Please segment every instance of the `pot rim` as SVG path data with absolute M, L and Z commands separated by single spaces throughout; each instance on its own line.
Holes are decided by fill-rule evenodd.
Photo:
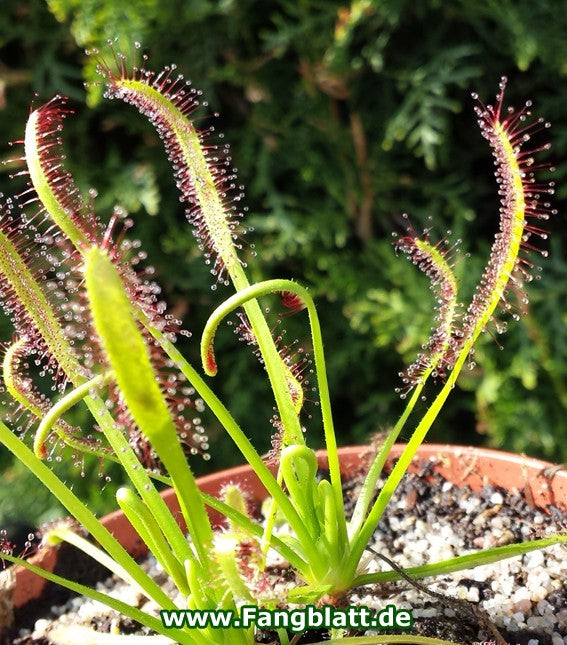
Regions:
M 469 486 L 476 491 L 489 484 L 515 492 L 523 492 L 530 504 L 545 511 L 551 505 L 567 511 L 567 468 L 534 458 L 498 450 L 448 444 L 422 444 L 408 470 L 415 472 L 419 470 L 424 460 L 430 462 L 436 472 L 459 487 Z M 226 485 L 237 481 L 252 499 L 261 500 L 265 498 L 266 492 L 249 465 L 245 464 L 212 473 L 198 478 L 197 483 L 202 491 L 215 495 Z M 101 522 L 135 558 L 147 553 L 147 548 L 121 511 L 117 510 L 101 518 Z M 14 608 L 19 608 L 40 596 L 46 583 L 44 579 L 17 565 L 11 570 L 13 595 L 12 600 Z M 367 445 L 340 447 L 341 471 L 346 476 L 361 472 L 370 453 Z M 35 564 L 53 572 L 56 563 L 57 546 L 44 548 L 30 560 Z M 164 500 L 182 524 L 178 504 L 173 489 L 162 492 Z M 395 444 L 390 451 L 388 461 L 399 457 L 406 444 Z M 317 455 L 320 468 L 327 468 L 326 450 L 318 450 Z M 223 518 L 215 511 L 209 510 L 214 526 L 220 526 Z

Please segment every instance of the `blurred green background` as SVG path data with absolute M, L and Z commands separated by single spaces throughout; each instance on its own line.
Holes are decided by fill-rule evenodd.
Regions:
M 529 286 L 530 303 L 498 343 L 487 333 L 476 348 L 476 368 L 465 372 L 429 437 L 429 441 L 487 445 L 558 461 L 566 461 L 565 421 L 567 405 L 567 289 L 566 234 L 561 222 L 567 175 L 567 3 L 563 0 L 452 0 L 261 0 L 46 0 L 3 0 L 0 21 L 0 154 L 3 161 L 17 156 L 7 142 L 21 140 L 28 109 L 37 91 L 36 105 L 58 92 L 69 96 L 76 114 L 67 120 L 64 136 L 68 164 L 83 192 L 97 188 L 96 210 L 106 220 L 118 203 L 136 219 L 133 234 L 142 241 L 171 309 L 194 335 L 182 349 L 197 360 L 198 337 L 209 313 L 231 290 L 211 290 L 212 279 L 197 249 L 157 135 L 130 107 L 103 100 L 99 85 L 84 89 L 83 82 L 95 80 L 94 61 L 83 50 L 104 47 L 108 38 L 116 39 L 115 49 L 131 55 L 136 41 L 142 43 L 154 71 L 171 62 L 201 90 L 210 107 L 200 111 L 203 127 L 213 126 L 231 143 L 232 159 L 246 192 L 246 250 L 253 278 L 294 277 L 309 287 L 318 304 L 324 333 L 339 443 L 361 443 L 392 426 L 403 407 L 395 388 L 400 385 L 398 372 L 409 364 L 430 333 L 433 299 L 425 277 L 392 250 L 392 231 L 401 231 L 404 211 L 419 231 L 433 217 L 433 238 L 463 239 L 463 259 L 458 263 L 465 303 L 479 280 L 497 224 L 498 200 L 491 153 L 476 124 L 471 91 L 492 102 L 502 75 L 508 76 L 507 102 L 519 107 L 532 98 L 535 113 L 551 120 L 558 217 L 550 223 L 549 258 L 542 260 L 542 279 Z M 263 452 L 270 446 L 272 404 L 259 364 L 226 329 L 218 338 L 219 375 L 213 386 Z M 57 512 L 47 494 L 3 453 L 0 524 L 18 518 L 33 523 Z M 87 462 L 83 479 L 67 459 L 57 466 L 63 477 L 73 478 L 98 513 L 113 507 L 112 492 L 120 481 L 118 473 Z M 212 441 L 211 462 L 194 462 L 197 473 L 243 461 L 212 418 L 203 417 Z M 286 340 L 308 347 L 305 317 L 285 318 Z M 22 180 L 9 181 L 14 164 L 0 166 L 0 190 L 6 196 L 22 190 Z M 304 415 L 313 446 L 321 444 L 314 401 Z M 0 319 L 0 339 L 11 339 L 10 323 Z

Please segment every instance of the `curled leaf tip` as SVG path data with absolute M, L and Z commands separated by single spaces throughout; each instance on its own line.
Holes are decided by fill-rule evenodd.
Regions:
M 43 209 L 70 240 L 78 247 L 83 247 L 96 238 L 100 223 L 93 210 L 92 205 L 84 201 L 69 171 L 65 170 L 61 134 L 65 118 L 74 112 L 67 107 L 67 99 L 58 95 L 30 113 L 26 127 L 24 146 L 26 161 L 32 186 Z
M 295 293 L 291 291 L 282 291 L 278 293 L 281 297 L 282 304 L 292 313 L 296 313 L 306 308 L 306 304 L 299 294 Z
M 212 346 L 210 346 L 207 350 L 204 363 L 204 367 L 205 373 L 209 376 L 216 376 L 218 369 L 214 353 Z
M 429 279 L 437 301 L 436 312 L 436 324 L 428 341 L 414 363 L 401 375 L 404 386 L 403 391 L 407 391 L 430 375 L 444 377 L 446 369 L 451 367 L 454 359 L 455 338 L 461 334 L 455 327 L 455 321 L 458 304 L 457 300 L 458 286 L 457 279 L 453 271 L 451 255 L 458 243 L 452 246 L 443 241 L 432 245 L 427 228 L 422 237 L 418 236 L 410 225 L 405 236 L 396 237 L 395 248 L 405 254 Z
M 105 82 L 105 96 L 119 99 L 133 106 L 153 124 L 163 140 L 168 157 L 173 166 L 176 182 L 180 192 L 180 201 L 187 205 L 186 214 L 206 260 L 212 267 L 211 272 L 219 282 L 227 283 L 226 273 L 231 274 L 240 263 L 238 256 L 239 221 L 243 214 L 238 205 L 243 195 L 235 184 L 236 176 L 227 147 L 206 142 L 211 131 L 198 131 L 188 117 L 200 105 L 207 107 L 206 102 L 200 102 L 200 95 L 182 75 L 177 74 L 175 65 L 167 66 L 159 73 L 140 68 L 127 69 L 125 59 L 121 57 L 117 70 L 100 59 L 97 69 Z
M 533 118 L 531 110 L 532 102 L 528 101 L 518 110 L 512 107 L 504 108 L 506 77 L 502 77 L 495 105 L 484 105 L 479 101 L 475 108 L 482 134 L 491 146 L 496 166 L 496 177 L 501 197 L 499 230 L 493 244 L 488 264 L 465 316 L 464 342 L 472 342 L 486 328 L 498 306 L 503 304 L 507 310 L 513 307 L 506 301 L 510 283 L 514 285 L 515 290 L 522 290 L 522 283 L 531 279 L 530 270 L 533 266 L 529 256 L 535 252 L 545 257 L 548 253 L 532 244 L 530 238 L 534 237 L 547 238 L 547 232 L 539 226 L 539 221 L 546 220 L 557 212 L 547 200 L 554 192 L 554 182 L 538 180 L 535 175 L 537 170 L 553 170 L 549 163 L 537 161 L 536 155 L 551 148 L 549 142 L 533 143 L 533 137 L 551 125 L 542 118 Z M 472 98 L 479 99 L 474 93 Z

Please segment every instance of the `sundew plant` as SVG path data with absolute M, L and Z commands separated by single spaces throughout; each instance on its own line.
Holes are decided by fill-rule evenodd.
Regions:
M 519 110 L 504 107 L 504 78 L 494 105 L 484 105 L 475 97 L 481 131 L 492 149 L 501 204 L 499 228 L 484 272 L 468 307 L 459 300 L 459 284 L 454 272 L 455 247 L 446 242 L 433 243 L 428 229 L 419 236 L 410 225 L 394 245 L 428 276 L 437 299 L 434 331 L 415 363 L 402 374 L 401 392 L 407 407 L 373 458 L 351 515 L 345 513 L 339 460 L 326 373 L 323 338 L 314 301 L 301 283 L 278 278 L 251 284 L 243 257 L 242 197 L 226 146 L 218 144 L 210 131 L 198 131 L 191 120 L 201 96 L 171 66 L 156 74 L 144 66 L 131 68 L 122 54 L 112 54 L 109 62 L 95 52 L 106 98 L 127 102 L 153 124 L 163 142 L 188 220 L 216 283 L 234 290 L 209 318 L 201 338 L 202 367 L 191 365 L 175 347 L 182 325 L 166 312 L 142 252 L 128 238 L 128 226 L 118 208 L 106 226 L 95 214 L 95 200 L 83 198 L 65 165 L 61 137 L 64 121 L 73 113 L 60 95 L 31 111 L 20 146 L 30 183 L 17 197 L 5 200 L 0 221 L 0 294 L 4 309 L 13 322 L 15 336 L 3 354 L 3 383 L 12 400 L 5 423 L 0 422 L 0 441 L 49 489 L 90 537 L 65 524 L 50 527 L 43 534 L 44 543 L 72 542 L 163 609 L 237 609 L 245 604 L 269 608 L 307 604 L 344 605 L 352 588 L 410 577 L 416 579 L 481 565 L 566 541 L 565 534 L 504 546 L 403 571 L 367 572 L 363 555 L 390 499 L 450 393 L 464 365 L 471 362 L 475 342 L 484 331 L 498 331 L 502 323 L 493 320 L 498 307 L 516 316 L 515 298 L 525 299 L 523 287 L 536 269 L 537 238 L 546 238 L 545 222 L 554 212 L 548 200 L 554 184 L 535 175 L 550 168 L 536 157 L 550 146 L 531 143 L 531 136 L 549 125 L 532 117 L 529 103 Z M 209 386 L 223 360 L 213 352 L 217 327 L 234 312 L 240 317 L 239 331 L 260 359 L 273 391 L 276 413 L 267 423 L 274 435 L 269 465 L 252 444 L 247 435 Z M 116 501 L 184 599 L 180 607 L 146 573 L 49 466 L 67 445 L 75 456 L 87 453 L 119 463 L 130 485 L 118 490 Z M 190 466 L 190 455 L 208 455 L 209 445 L 199 417 L 205 406 L 213 413 L 270 495 L 261 524 L 248 510 L 244 493 L 234 484 L 217 499 L 199 490 Z M 303 364 L 274 333 L 259 299 L 276 294 L 287 312 L 305 316 L 311 335 L 319 420 L 328 455 L 328 476 L 321 478 L 301 420 L 307 395 Z M 255 643 L 256 628 L 165 628 L 159 617 L 41 569 L 17 555 L 4 540 L 2 557 L 103 603 L 181 644 Z M 294 571 L 297 583 L 286 591 L 267 583 L 266 562 L 274 552 Z M 390 449 L 404 428 L 410 440 L 380 489 L 376 491 Z M 86 405 L 93 419 L 93 428 L 74 428 L 64 417 L 76 405 Z M 188 538 L 158 492 L 164 483 L 174 488 Z M 437 382 L 437 390 L 421 418 L 414 409 L 429 378 Z M 214 531 L 206 509 L 210 507 L 226 518 L 226 528 Z M 376 637 L 344 638 L 345 642 L 376 643 Z M 404 636 L 404 642 L 434 642 L 426 637 Z M 282 519 L 290 526 L 288 534 L 273 530 Z M 278 631 L 279 643 L 290 643 L 286 630 Z M 341 630 L 332 631 L 333 640 L 345 637 Z M 380 643 L 400 637 L 380 636 Z

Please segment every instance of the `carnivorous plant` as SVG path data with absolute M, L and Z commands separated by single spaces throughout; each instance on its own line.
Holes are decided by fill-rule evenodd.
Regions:
M 0 423 L 0 441 L 51 491 L 93 540 L 64 525 L 49 530 L 43 540 L 75 544 L 164 610 L 239 610 L 243 605 L 270 608 L 296 604 L 337 603 L 354 587 L 399 579 L 403 573 L 393 570 L 370 573 L 364 569 L 364 553 L 391 497 L 471 356 L 476 340 L 493 322 L 497 307 L 515 311 L 512 301 L 532 275 L 533 238 L 547 236 L 541 225 L 554 211 L 548 202 L 554 184 L 534 176 L 548 165 L 535 157 L 549 145 L 532 146 L 531 135 L 549 124 L 531 117 L 529 102 L 519 110 L 504 107 L 504 79 L 494 105 L 476 104 L 481 131 L 493 151 L 500 199 L 500 222 L 487 266 L 467 309 L 461 306 L 450 248 L 409 228 L 394 244 L 429 277 L 438 301 L 435 328 L 422 353 L 403 375 L 404 412 L 372 460 L 352 515 L 346 514 L 320 325 L 314 300 L 302 284 L 282 278 L 250 283 L 242 256 L 240 194 L 227 150 L 190 121 L 200 96 L 171 66 L 156 74 L 144 67 L 130 67 L 124 56 L 115 53 L 109 63 L 95 51 L 106 97 L 131 104 L 154 125 L 164 144 L 187 217 L 215 281 L 235 290 L 210 316 L 201 339 L 202 369 L 187 362 L 174 343 L 182 330 L 158 299 L 159 289 L 139 265 L 139 252 L 128 239 L 118 214 L 105 226 L 95 213 L 93 200 L 85 200 L 63 163 L 61 132 L 65 119 L 73 113 L 60 95 L 31 111 L 21 143 L 30 185 L 16 199 L 4 205 L 0 221 L 0 296 L 16 333 L 3 358 L 3 385 L 13 400 L 11 415 L 33 435 L 33 449 L 5 423 Z M 231 313 L 240 311 L 242 332 L 260 357 L 272 389 L 278 415 L 273 419 L 276 468 L 270 468 L 208 383 L 223 363 L 214 353 L 215 332 Z M 185 600 L 180 607 L 140 567 L 65 483 L 52 472 L 48 458 L 61 445 L 120 463 L 131 485 L 118 490 L 117 502 Z M 208 452 L 208 440 L 197 416 L 206 406 L 216 417 L 271 496 L 263 523 L 249 514 L 242 491 L 232 485 L 218 499 L 199 491 L 187 455 Z M 318 477 L 317 460 L 300 421 L 306 393 L 300 368 L 277 343 L 259 299 L 276 293 L 294 314 L 304 310 L 310 328 L 320 416 L 329 462 L 328 477 Z M 215 629 L 209 625 L 196 629 L 181 623 L 167 628 L 159 617 L 32 565 L 4 544 L 2 557 L 105 604 L 175 641 L 186 645 L 255 643 L 255 625 Z M 404 571 L 412 579 L 443 574 L 540 549 L 567 539 L 563 534 L 524 543 L 507 545 Z M 438 391 L 415 426 L 407 445 L 376 496 L 376 488 L 391 447 L 408 423 L 428 379 L 441 381 Z M 268 553 L 276 553 L 294 570 L 298 583 L 287 591 L 275 590 L 264 579 Z M 70 427 L 64 415 L 82 401 L 93 416 L 95 431 Z M 161 482 L 175 488 L 188 538 L 158 493 Z M 227 529 L 214 532 L 206 508 L 211 507 L 226 517 Z M 42 394 L 34 380 L 39 375 L 52 381 L 51 395 Z M 441 642 L 431 638 L 404 636 L 404 642 Z M 289 526 L 288 534 L 273 530 L 282 517 Z M 243 544 L 249 555 L 249 565 L 242 567 Z M 280 643 L 289 643 L 287 632 L 279 630 Z M 365 637 L 344 642 L 376 642 Z M 381 643 L 402 637 L 380 636 Z

